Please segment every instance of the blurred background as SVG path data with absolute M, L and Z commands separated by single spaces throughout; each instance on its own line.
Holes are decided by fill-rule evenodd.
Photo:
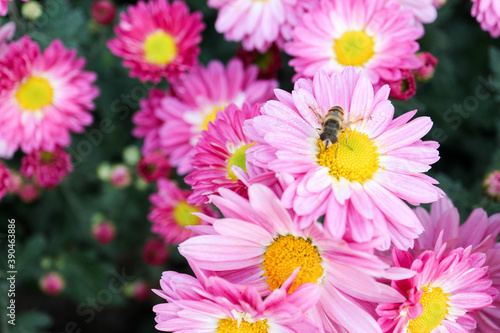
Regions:
M 27 33 L 44 48 L 55 39 L 61 39 L 66 47 L 77 49 L 78 55 L 87 59 L 86 69 L 97 73 L 100 95 L 96 100 L 95 121 L 82 135 L 74 135 L 70 151 L 75 169 L 56 189 L 30 193 L 24 198 L 9 194 L 0 201 L 0 307 L 2 311 L 0 331 L 12 333 L 58 332 L 137 332 L 142 333 L 155 332 L 152 306 L 162 300 L 150 292 L 150 288 L 158 288 L 162 270 L 188 271 L 188 267 L 175 248 L 156 244 L 147 217 L 150 208 L 149 195 L 156 191 L 155 186 L 141 181 L 135 172 L 141 141 L 132 136 L 132 116 L 139 108 L 139 102 L 152 87 L 168 88 L 166 81 L 153 85 L 130 78 L 120 59 L 112 55 L 105 44 L 114 35 L 112 27 L 118 22 L 118 14 L 111 25 L 98 24 L 91 15 L 92 0 L 41 0 L 43 14 L 37 20 L 28 20 L 21 15 L 22 2 L 15 0 L 8 16 L 0 19 L 1 25 L 13 20 L 17 26 L 16 39 Z M 451 0 L 439 10 L 437 22 L 425 26 L 425 36 L 420 40 L 421 50 L 430 52 L 440 60 L 433 78 L 428 83 L 418 83 L 417 95 L 407 101 L 394 101 L 397 115 L 418 108 L 418 115 L 431 117 L 435 125 L 426 138 L 439 141 L 441 158 L 428 174 L 441 182 L 440 186 L 451 198 L 465 217 L 475 208 L 482 207 L 490 214 L 500 212 L 500 204 L 484 195 L 482 183 L 488 172 L 500 169 L 500 41 L 492 39 L 470 15 L 471 1 Z M 226 62 L 235 55 L 238 44 L 227 42 L 214 28 L 217 11 L 206 7 L 206 1 L 188 0 L 189 8 L 202 12 L 206 26 L 201 47 L 200 61 L 205 64 L 214 58 Z M 7 225 L 9 219 L 16 219 L 16 326 L 7 325 L 4 312 L 7 305 Z M 125 164 L 132 178 L 120 189 L 101 179 L 110 167 L 117 164 Z M 287 64 L 290 57 L 281 53 L 284 66 L 278 73 L 281 88 L 291 91 L 293 71 Z M 6 164 L 11 168 L 19 170 L 21 157 L 17 155 Z M 134 1 L 115 1 L 119 13 Z M 98 130 L 102 120 L 106 120 L 107 131 Z M 58 272 L 55 276 L 46 277 L 49 272 Z M 102 221 L 105 226 L 97 230 Z

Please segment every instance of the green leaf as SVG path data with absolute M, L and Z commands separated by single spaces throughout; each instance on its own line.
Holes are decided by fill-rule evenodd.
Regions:
M 8 333 L 38 333 L 47 328 L 52 324 L 52 320 L 50 316 L 45 313 L 36 311 L 27 311 L 17 316 L 15 321 L 15 325 L 9 326 L 10 330 L 9 329 Z

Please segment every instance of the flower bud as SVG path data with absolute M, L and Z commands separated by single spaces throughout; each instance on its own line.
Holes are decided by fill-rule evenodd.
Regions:
M 40 279 L 39 284 L 42 291 L 47 294 L 51 296 L 55 296 L 59 294 L 63 291 L 65 287 L 65 283 L 64 279 L 59 273 L 55 272 L 49 272 Z
M 107 0 L 98 0 L 93 3 L 91 9 L 91 15 L 94 20 L 100 24 L 104 25 L 108 25 L 112 23 L 116 15 L 116 8 L 115 4 L 111 1 Z

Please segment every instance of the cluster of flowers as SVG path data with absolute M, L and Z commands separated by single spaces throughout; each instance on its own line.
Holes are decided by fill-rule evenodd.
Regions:
M 416 54 L 424 23 L 433 22 L 439 2 L 382 1 L 209 1 L 208 5 L 219 10 L 216 27 L 229 40 L 242 42 L 244 56 L 225 65 L 213 60 L 206 66 L 194 64 L 203 27 L 200 13 L 190 14 L 184 3 L 159 0 L 128 7 L 116 29 L 117 38 L 108 44 L 112 52 L 124 58 L 124 65 L 131 68 L 130 75 L 157 83 L 164 76 L 171 84 L 168 91 L 153 89 L 134 118 L 134 135 L 143 139 L 143 167 L 158 184 L 158 192 L 151 196 L 152 231 L 171 244 L 177 244 L 197 277 L 165 271 L 156 293 L 169 302 L 155 306 L 157 329 L 164 331 L 227 332 L 433 332 L 500 331 L 500 312 L 494 307 L 500 283 L 495 241 L 500 229 L 500 214 L 488 218 L 483 210 L 476 210 L 461 228 L 457 211 L 432 179 L 424 174 L 438 159 L 438 142 L 421 140 L 432 126 L 431 120 L 412 111 L 394 119 L 394 109 L 388 97 L 407 99 L 413 94 L 415 76 L 427 81 L 438 61 L 429 54 Z M 274 49 L 282 49 L 293 57 L 290 64 L 297 71 L 293 93 L 279 90 L 271 75 L 259 75 L 259 67 L 245 63 L 256 52 L 267 52 L 267 59 L 273 59 Z M 192 189 L 187 190 L 155 172 L 169 163 Z M 412 210 L 404 201 L 414 205 L 434 202 L 430 214 L 421 208 Z M 218 216 L 209 205 L 214 204 L 224 216 Z M 325 128 L 326 119 L 340 127 Z
M 55 187 L 73 168 L 70 155 L 65 149 L 71 142 L 70 132 L 82 132 L 84 127 L 92 123 L 92 115 L 88 112 L 94 108 L 93 99 L 100 93 L 93 83 L 97 78 L 95 73 L 84 71 L 85 59 L 77 58 L 75 50 L 67 50 L 59 40 L 55 40 L 42 52 L 38 44 L 29 37 L 24 36 L 18 40 L 10 42 L 16 30 L 15 24 L 11 22 L 0 27 L 0 158 L 11 159 L 16 151 L 20 150 L 25 154 L 21 161 L 20 174 L 10 170 L 0 161 L 0 199 L 7 191 L 19 194 L 25 201 L 30 201 L 38 197 L 38 187 L 49 189 Z

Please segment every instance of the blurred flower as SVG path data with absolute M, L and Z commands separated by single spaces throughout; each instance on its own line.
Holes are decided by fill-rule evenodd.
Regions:
M 270 48 L 263 53 L 255 50 L 253 51 L 247 51 L 241 47 L 238 48 L 236 57 L 242 60 L 245 66 L 253 65 L 257 65 L 259 69 L 258 79 L 272 79 L 277 77 L 277 71 L 282 68 L 282 63 L 280 51 L 276 44 L 272 44 Z
M 199 44 L 202 38 L 201 33 L 204 28 L 201 13 L 197 12 L 190 14 L 188 6 L 182 1 L 175 1 L 171 4 L 166 0 L 151 0 L 147 2 L 140 1 L 135 5 L 128 6 L 127 12 L 122 13 L 119 24 L 115 27 L 116 38 L 109 41 L 108 46 L 112 53 L 124 59 L 123 66 L 131 68 L 130 75 L 138 78 L 142 81 L 152 81 L 156 83 L 164 76 L 170 81 L 184 72 L 189 71 L 197 62 L 197 57 L 200 51 Z
M 93 84 L 96 79 L 96 73 L 82 71 L 86 59 L 76 57 L 76 50 L 66 50 L 60 40 L 54 40 L 42 54 L 38 45 L 26 35 L 19 40 L 9 44 L 8 51 L 0 61 L 0 124 L 0 137 L 11 145 L 20 146 L 23 151 L 28 154 L 35 150 L 53 151 L 58 146 L 65 147 L 70 144 L 70 132 L 82 132 L 84 127 L 92 122 L 92 116 L 88 111 L 94 108 L 93 99 L 98 95 L 99 91 Z
M 437 8 L 439 8 L 445 5 L 448 1 L 449 0 L 433 0 L 433 5 Z
M 435 21 L 437 17 L 437 11 L 435 6 L 433 2 L 435 0 L 421 0 L 417 1 L 413 0 L 398 0 L 402 10 L 407 10 L 411 11 L 414 16 L 415 24 L 427 24 L 431 23 Z
M 153 310 L 156 314 L 157 330 L 177 333 L 188 332 L 217 332 L 262 333 L 266 332 L 309 333 L 316 333 L 320 332 L 309 316 L 303 315 L 317 302 L 319 295 L 319 291 L 317 287 L 311 284 L 302 285 L 293 295 L 287 295 L 287 290 L 294 278 L 291 278 L 279 288 L 273 291 L 270 297 L 263 299 L 256 287 L 244 287 L 214 276 L 206 278 L 200 276 L 198 280 L 191 276 L 172 271 L 168 271 L 163 273 L 160 283 L 162 290 L 152 290 L 159 296 L 168 301 L 154 306 Z
M 55 296 L 59 294 L 64 290 L 65 286 L 65 281 L 62 275 L 56 272 L 50 272 L 41 277 L 39 281 L 40 287 L 43 292 L 51 296 Z
M 165 244 L 161 239 L 149 239 L 145 244 L 143 250 L 143 260 L 148 264 L 152 266 L 161 266 L 166 262 L 170 255 L 168 249 Z
M 161 102 L 161 109 L 156 113 L 165 123 L 160 130 L 160 142 L 161 150 L 168 156 L 172 166 L 177 167 L 177 171 L 181 176 L 192 170 L 192 159 L 195 152 L 195 146 L 202 131 L 208 130 L 208 123 L 214 120 L 218 111 L 233 103 L 240 107 L 245 101 L 252 105 L 265 102 L 273 97 L 272 91 L 279 84 L 274 80 L 257 80 L 258 69 L 255 65 L 244 68 L 242 61 L 238 59 L 232 59 L 225 68 L 220 61 L 211 61 L 206 67 L 198 66 L 172 86 L 174 96 L 165 96 Z
M 127 146 L 123 151 L 123 160 L 125 164 L 132 167 L 137 165 L 138 162 L 141 158 L 141 153 L 139 148 L 135 145 L 130 145 L 132 146 Z
M 132 178 L 131 172 L 127 166 L 123 164 L 119 164 L 114 166 L 111 168 L 110 180 L 111 184 L 120 189 L 128 187 L 131 184 Z
M 17 194 L 19 191 L 22 185 L 23 181 L 22 176 L 18 173 L 14 171 L 10 170 L 10 181 L 8 189 L 8 193 Z
M 487 256 L 484 265 L 489 267 L 489 278 L 493 283 L 490 293 L 494 298 L 492 306 L 474 312 L 473 316 L 477 321 L 477 328 L 472 332 L 479 333 L 500 333 L 500 300 L 496 295 L 500 287 L 500 243 L 496 243 L 497 238 L 500 231 L 500 212 L 489 217 L 483 209 L 479 208 L 474 210 L 461 226 L 459 212 L 448 197 L 444 197 L 431 205 L 430 213 L 420 206 L 415 210 L 424 227 L 424 231 L 415 242 L 415 246 L 410 252 L 415 256 L 426 250 L 431 249 L 440 242 L 447 243 L 446 253 L 458 247 L 471 248 L 471 253 L 483 253 Z
M 168 160 L 161 152 L 157 151 L 153 151 L 146 155 L 138 162 L 137 167 L 137 172 L 141 178 L 148 182 L 154 182 L 161 178 L 168 178 L 172 170 L 172 169 Z
M 98 0 L 92 3 L 91 10 L 91 15 L 94 20 L 100 24 L 104 25 L 108 25 L 112 23 L 116 15 L 116 6 L 112 1 L 108 0 Z
M 5 16 L 7 14 L 8 8 L 8 2 L 13 1 L 11 0 L 0 0 L 0 16 Z M 21 0 L 25 2 L 29 1 L 31 0 Z
M 418 81 L 426 82 L 434 76 L 435 69 L 438 63 L 438 59 L 433 56 L 430 52 L 418 52 L 417 57 L 422 61 L 422 66 L 412 71 Z
M 200 207 L 188 204 L 186 200 L 192 191 L 178 188 L 174 182 L 166 179 L 158 179 L 158 192 L 150 196 L 150 200 L 153 206 L 147 218 L 153 223 L 151 231 L 160 236 L 167 244 L 178 244 L 183 241 L 194 235 L 193 231 L 187 228 L 189 226 L 195 226 L 201 224 L 202 220 L 197 216 L 191 213 L 201 213 L 210 216 L 216 216 L 212 209 L 208 206 L 204 205 Z
M 148 97 L 140 101 L 140 110 L 133 115 L 133 122 L 136 126 L 131 133 L 136 137 L 144 137 L 144 143 L 142 149 L 142 153 L 145 155 L 155 150 L 160 149 L 160 136 L 159 131 L 164 122 L 162 114 L 163 114 L 162 103 L 163 98 L 167 94 L 160 89 L 154 88 L 149 91 Z
M 96 173 L 97 171 L 97 176 L 101 181 L 106 182 L 110 181 L 112 168 L 109 162 L 102 162 L 98 167 Z
M 404 302 L 379 304 L 376 311 L 380 317 L 378 321 L 383 332 L 410 332 L 414 333 L 427 332 L 469 332 L 475 328 L 475 320 L 469 313 L 491 306 L 492 298 L 490 292 L 491 280 L 488 279 L 488 268 L 485 264 L 485 255 L 481 253 L 470 253 L 471 249 L 458 248 L 444 255 L 446 244 L 442 246 L 438 243 L 433 251 L 425 251 L 414 259 L 409 252 L 394 249 L 392 256 L 395 267 L 408 268 L 418 273 L 410 279 L 391 282 L 392 287 L 405 297 Z
M 28 179 L 33 178 L 37 184 L 46 189 L 50 189 L 58 185 L 64 177 L 65 178 L 73 169 L 73 166 L 71 162 L 71 157 L 62 147 L 56 147 L 54 151 L 35 150 L 22 158 L 20 172 Z
M 329 1 L 323 0 L 320 6 L 303 16 L 303 20 L 295 27 L 292 40 L 285 45 L 285 51 L 294 58 L 288 63 L 296 69 L 295 81 L 301 77 L 312 78 L 319 70 L 323 70 L 329 74 L 340 72 L 347 66 L 353 66 L 358 70 L 364 70 L 372 85 L 399 80 L 402 76 L 401 69 L 417 69 L 421 64 L 414 54 L 420 48 L 416 40 L 422 36 L 424 30 L 411 25 L 412 15 L 409 11 L 404 11 L 400 9 L 397 1 L 375 0 Z
M 116 230 L 114 224 L 107 220 L 96 221 L 96 222 L 92 224 L 91 231 L 94 238 L 99 243 L 104 245 L 111 243 L 114 239 L 116 234 Z
M 126 284 L 124 291 L 125 295 L 132 298 L 136 300 L 136 301 L 143 302 L 149 299 L 150 295 L 152 295 L 152 292 L 150 286 L 143 280 L 139 280 L 127 285 Z
M 188 203 L 198 205 L 209 203 L 209 195 L 217 195 L 220 188 L 227 188 L 245 197 L 249 185 L 253 183 L 264 183 L 268 186 L 272 186 L 277 183 L 275 173 L 256 166 L 248 162 L 246 156 L 246 150 L 254 144 L 245 134 L 243 130 L 243 124 L 247 119 L 251 119 L 260 114 L 260 104 L 251 106 L 245 102 L 241 110 L 232 103 L 222 112 L 217 113 L 216 119 L 208 125 L 208 130 L 203 132 L 196 146 L 196 154 L 193 159 L 194 170 L 185 178 L 185 182 L 192 186 L 193 192 L 188 199 Z
M 11 187 L 11 173 L 9 169 L 0 161 L 0 199 L 8 192 Z
M 26 182 L 28 183 L 22 183 L 20 188 L 18 192 L 17 193 L 19 196 L 23 201 L 28 203 L 37 200 L 40 195 L 40 190 L 37 185 L 31 182 Z
M 270 189 L 261 184 L 253 184 L 248 191 L 249 199 L 245 199 L 231 191 L 223 188 L 219 190 L 221 196 L 212 196 L 211 199 L 224 215 L 222 219 L 205 218 L 213 227 L 203 229 L 203 235 L 193 237 L 179 245 L 179 252 L 193 265 L 201 270 L 214 271 L 219 276 L 232 283 L 241 284 L 258 290 L 261 296 L 266 296 L 279 289 L 292 274 L 300 267 L 299 272 L 288 290 L 288 294 L 294 295 L 297 289 L 305 284 L 313 283 L 319 286 L 320 296 L 310 313 L 316 314 L 310 317 L 318 327 L 324 326 L 326 332 L 379 332 L 378 326 L 364 302 L 386 302 L 391 299 L 396 302 L 405 298 L 388 286 L 378 282 L 377 278 L 407 278 L 414 274 L 407 270 L 388 272 L 389 266 L 370 253 L 351 249 L 346 242 L 330 238 L 324 233 L 321 225 L 315 221 L 307 227 L 301 229 L 294 221 L 294 217 L 284 208 L 279 199 Z
M 237 0 L 208 0 L 208 6 L 219 10 L 215 28 L 220 33 L 224 33 L 224 37 L 229 41 L 242 41 L 243 48 L 250 51 L 255 49 L 260 52 L 264 52 L 269 48 L 272 43 L 282 44 L 286 40 L 290 39 L 290 33 L 293 28 L 301 19 L 301 15 L 315 6 L 318 0 L 291 0 L 259 1 Z
M 388 83 L 391 90 L 390 93 L 390 97 L 394 99 L 401 100 L 405 101 L 408 100 L 416 94 L 417 88 L 414 74 L 409 70 L 405 69 L 401 71 L 402 76 L 400 80 L 394 81 Z
M 482 29 L 490 33 L 491 37 L 496 38 L 500 37 L 500 4 L 498 0 L 472 0 L 473 3 L 471 13 L 476 19 L 480 24 Z
M 483 186 L 485 189 L 485 193 L 490 197 L 498 201 L 500 201 L 500 170 L 497 170 L 492 172 L 487 175 L 483 182 Z
M 244 128 L 247 136 L 258 144 L 248 149 L 246 155 L 251 162 L 275 171 L 286 182 L 282 200 L 283 204 L 300 216 L 303 228 L 325 214 L 324 229 L 335 237 L 387 250 L 391 244 L 401 249 L 407 249 L 424 229 L 413 212 L 403 200 L 413 205 L 433 202 L 443 195 L 442 191 L 434 185 L 438 182 L 423 174 L 439 159 L 438 142 L 420 140 L 433 127 L 429 117 L 420 117 L 410 121 L 417 111 L 408 112 L 393 120 L 394 107 L 388 99 L 389 87 L 385 85 L 376 92 L 367 77 L 349 66 L 341 73 L 335 73 L 330 76 L 321 71 L 311 80 L 303 79 L 296 82 L 292 94 L 276 89 L 277 101 L 269 101 L 261 109 L 262 115 L 246 121 Z M 343 108 L 343 129 L 338 137 L 334 136 L 330 142 L 320 136 L 318 129 L 322 128 L 327 113 L 334 105 Z
M 7 22 L 7 23 L 3 25 L 0 29 L 0 59 L 7 53 L 8 49 L 8 42 L 14 35 L 16 30 L 16 26 L 14 22 Z
M 32 0 L 27 3 L 22 5 L 21 9 L 21 13 L 24 18 L 28 20 L 34 21 L 41 17 L 43 13 L 43 8 L 41 4 L 37 1 Z

